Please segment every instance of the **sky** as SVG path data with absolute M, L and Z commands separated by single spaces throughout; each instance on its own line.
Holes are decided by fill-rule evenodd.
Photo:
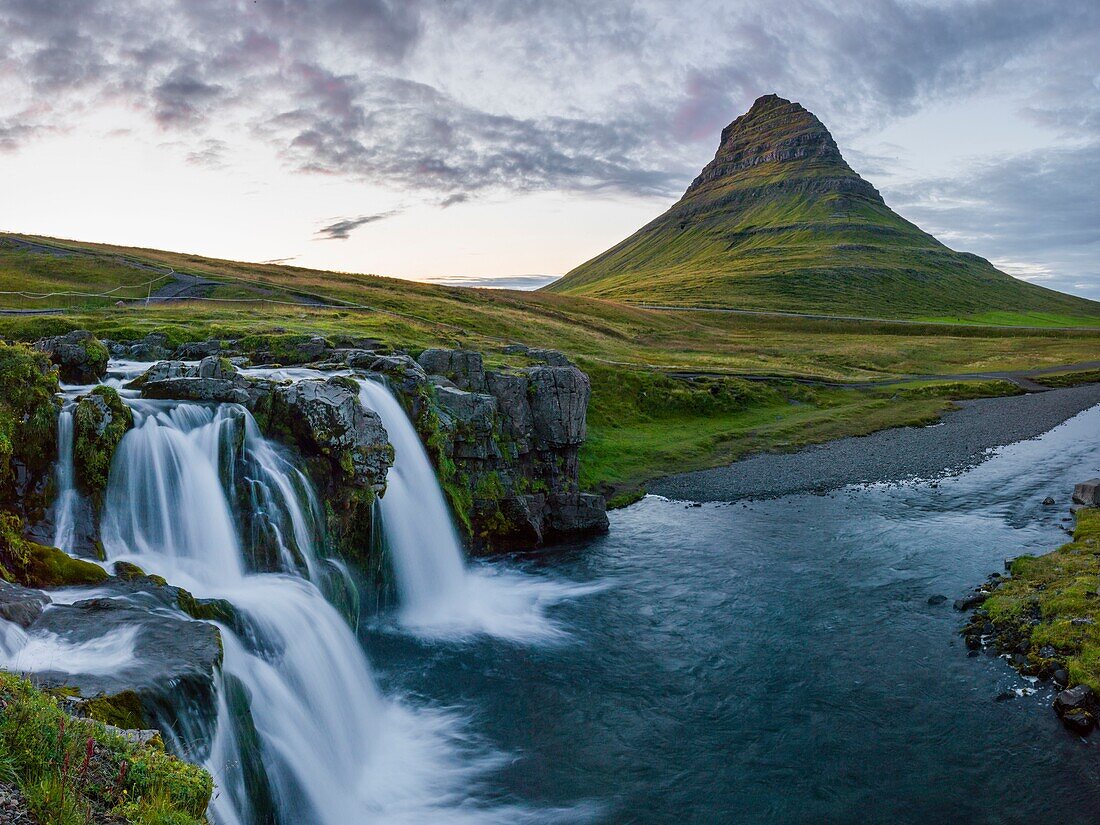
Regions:
M 454 283 L 534 287 L 606 249 L 672 205 L 717 148 L 720 129 L 768 92 L 801 102 L 828 126 L 850 164 L 877 187 L 892 207 L 955 248 L 983 255 L 1012 275 L 1100 300 L 1100 4 L 1094 0 L 894 0 L 674 1 L 512 0 L 0 0 L 0 230 Z

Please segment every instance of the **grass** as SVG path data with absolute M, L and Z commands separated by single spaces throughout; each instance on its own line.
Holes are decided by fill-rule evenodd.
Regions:
M 1004 323 L 1006 318 L 1033 316 L 1038 325 L 1100 324 L 1100 303 L 1063 294 L 1007 276 L 978 256 L 955 252 L 891 210 L 873 188 L 861 179 L 835 150 L 791 160 L 766 160 L 751 166 L 726 168 L 720 176 L 692 186 L 670 209 L 621 242 L 546 287 L 545 291 L 629 302 L 894 318 L 974 318 L 980 323 Z M 829 136 L 813 115 L 788 108 L 783 116 L 765 121 L 750 114 L 737 127 L 747 138 L 742 147 L 753 154 L 794 139 L 815 137 L 821 147 Z
M 70 718 L 59 706 L 55 698 L 35 688 L 29 681 L 0 671 L 0 781 L 20 788 L 31 812 L 39 822 L 55 825 L 89 825 L 93 822 L 119 821 L 145 825 L 200 825 L 212 792 L 212 778 L 202 769 L 172 757 L 156 746 L 137 746 L 97 721 Z
M 1010 576 L 983 605 L 995 625 L 1011 626 L 1030 640 L 1029 657 L 1039 658 L 1039 650 L 1046 645 L 1051 645 L 1066 664 L 1071 684 L 1085 684 L 1100 692 L 1100 597 L 1097 592 L 1097 583 L 1100 578 L 1100 508 L 1078 510 L 1073 541 L 1046 555 L 1020 557 L 1013 562 Z M 1039 624 L 1030 624 L 1027 615 L 1037 607 L 1039 611 Z
M 716 465 L 754 450 L 782 449 L 874 428 L 932 420 L 955 398 L 971 395 L 975 387 L 997 394 L 1005 389 L 979 381 L 962 385 L 946 377 L 936 398 L 916 397 L 890 389 L 868 387 L 799 389 L 784 379 L 799 377 L 841 384 L 1070 365 L 1095 358 L 1100 349 L 1100 330 L 1010 329 L 987 325 L 864 322 L 691 312 L 662 312 L 608 301 L 554 294 L 453 288 L 371 276 L 225 261 L 169 252 L 39 239 L 45 243 L 83 248 L 109 268 L 126 259 L 138 265 L 165 266 L 222 281 L 231 289 L 239 282 L 285 300 L 291 292 L 307 292 L 356 304 L 341 309 L 263 302 L 229 303 L 193 301 L 175 305 L 94 306 L 58 316 L 0 316 L 0 335 L 25 341 L 84 327 L 110 339 L 134 339 L 156 330 L 167 334 L 172 344 L 208 338 L 235 339 L 270 350 L 276 359 L 304 335 L 321 334 L 337 342 L 367 337 L 415 352 L 430 346 L 467 347 L 486 352 L 490 365 L 524 365 L 523 359 L 500 352 L 505 344 L 519 342 L 563 350 L 594 378 L 590 413 L 590 438 L 582 464 L 585 484 L 617 494 L 634 489 L 643 480 L 677 470 Z M 670 393 L 663 409 L 637 402 L 638 391 Z M 766 385 L 737 383 L 753 377 L 775 379 Z

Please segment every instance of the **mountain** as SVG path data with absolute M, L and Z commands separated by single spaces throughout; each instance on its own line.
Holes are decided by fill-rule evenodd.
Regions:
M 890 209 L 876 189 L 849 167 L 825 125 L 802 106 L 772 94 L 757 99 L 750 109 L 723 130 L 719 150 L 674 206 L 628 238 L 544 288 L 548 291 L 641 303 L 719 307 L 885 317 L 929 317 L 1042 314 L 1058 318 L 1100 318 L 1100 304 L 1014 279 L 978 256 L 953 251 Z

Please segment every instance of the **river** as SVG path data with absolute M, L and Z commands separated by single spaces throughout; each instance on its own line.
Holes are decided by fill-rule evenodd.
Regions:
M 964 620 L 949 601 L 1021 553 L 1044 553 L 1067 540 L 1068 493 L 1073 483 L 1100 471 L 1100 407 L 1094 407 L 1038 438 L 999 449 L 983 464 L 945 479 L 843 488 L 832 493 L 696 506 L 652 496 L 613 515 L 610 535 L 513 564 L 539 575 L 603 587 L 551 609 L 565 636 L 551 644 L 524 644 L 486 639 L 460 644 L 422 642 L 380 627 L 361 634 L 384 688 L 461 710 L 475 733 L 512 759 L 489 780 L 490 793 L 548 810 L 570 805 L 576 817 L 611 823 L 817 822 L 1093 822 L 1100 814 L 1100 764 L 1092 744 L 1066 733 L 1050 710 L 1051 691 L 1040 683 L 1036 692 L 998 657 L 969 655 L 957 632 Z M 947 604 L 928 605 L 935 593 L 949 596 Z M 996 702 L 1007 691 L 1025 694 Z M 1059 505 L 1042 507 L 1047 494 Z

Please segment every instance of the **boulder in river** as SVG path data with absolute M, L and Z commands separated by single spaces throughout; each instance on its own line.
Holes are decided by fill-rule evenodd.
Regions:
M 86 330 L 76 330 L 63 335 L 41 339 L 34 344 L 34 349 L 48 354 L 52 362 L 58 367 L 61 380 L 67 383 L 80 384 L 93 384 L 106 374 L 109 353 L 107 347 L 90 332 Z
M 1089 732 L 1096 723 L 1095 715 L 1097 706 L 1096 695 L 1088 685 L 1079 685 L 1059 692 L 1054 699 L 1053 708 L 1066 727 L 1075 732 L 1084 734 Z
M 143 396 L 150 398 L 184 400 L 200 402 L 237 403 L 254 410 L 271 396 L 275 383 L 268 379 L 243 376 L 227 358 L 216 356 L 204 357 L 196 367 L 179 361 L 160 361 L 128 385 L 133 388 L 140 388 Z

